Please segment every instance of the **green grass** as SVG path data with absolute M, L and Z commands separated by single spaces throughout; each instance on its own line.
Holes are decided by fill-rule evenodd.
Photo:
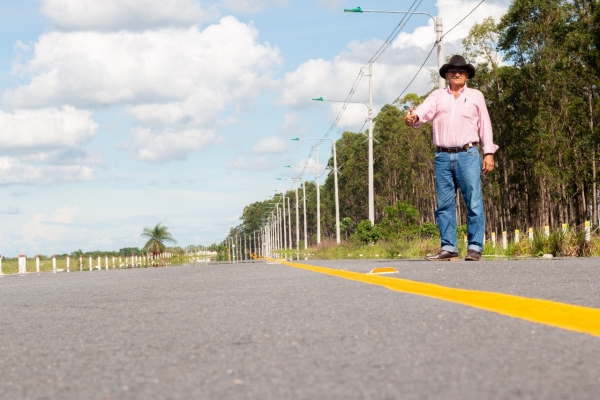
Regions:
M 565 232 L 559 230 L 551 231 L 548 237 L 543 233 L 534 233 L 534 238 L 531 242 L 528 237 L 522 238 L 519 243 L 509 242 L 506 249 L 503 249 L 501 236 L 496 243 L 494 248 L 490 240 L 485 243 L 483 254 L 484 258 L 506 258 L 541 257 L 545 254 L 551 254 L 555 257 L 591 257 L 600 256 L 600 235 L 597 231 L 592 233 L 590 242 L 585 240 L 585 233 L 580 230 L 569 229 Z M 438 238 L 410 240 L 382 240 L 372 245 L 352 241 L 342 242 L 338 247 L 334 240 L 325 240 L 318 246 L 314 246 L 300 252 L 299 258 L 318 259 L 422 259 L 426 254 L 438 252 L 440 244 Z M 460 258 L 465 258 L 467 246 L 463 238 L 458 244 Z M 288 257 L 295 257 L 296 251 L 281 252 Z

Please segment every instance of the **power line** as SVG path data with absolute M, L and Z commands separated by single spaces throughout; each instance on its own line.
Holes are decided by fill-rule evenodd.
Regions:
M 405 14 L 385 41 L 370 59 L 368 63 L 361 68 L 353 84 L 349 93 L 344 101 L 341 109 L 332 124 L 323 136 L 323 139 L 327 138 L 336 127 L 344 114 L 349 103 L 357 88 L 359 83 L 368 67 L 376 61 L 385 51 L 397 37 L 406 24 L 412 16 L 412 14 Z M 301 173 L 296 177 L 299 178 L 303 175 L 307 168 L 309 159 L 314 149 L 312 146 Z M 422 2 L 422 0 L 414 0 L 409 9 L 411 12 L 416 10 Z M 360 131 L 365 127 L 366 121 L 365 122 Z M 317 145 L 323 142 L 321 139 L 317 144 Z
M 456 24 L 449 30 L 440 37 L 440 39 L 435 42 L 432 48 L 427 56 L 421 65 L 419 69 L 408 84 L 392 104 L 399 100 L 416 78 L 431 55 L 434 49 L 438 46 L 440 41 L 453 30 L 459 25 L 477 9 L 485 0 L 481 0 L 471 11 Z
M 361 68 L 347 97 L 346 98 L 342 107 L 336 118 L 324 135 L 323 138 L 327 138 L 335 128 L 337 126 L 358 86 L 358 84 L 364 75 L 367 68 L 377 60 L 389 46 L 398 35 L 413 14 L 405 14 L 399 23 L 381 46 L 371 58 L 368 63 Z M 417 0 L 414 0 L 409 9 L 410 12 L 414 11 L 421 4 L 422 0 L 419 0 L 417 5 Z
M 481 2 L 476 5 L 468 14 L 455 25 L 449 30 L 445 33 L 444 33 L 440 39 L 441 40 L 442 39 L 454 29 L 459 25 L 476 10 L 485 0 L 481 0 Z

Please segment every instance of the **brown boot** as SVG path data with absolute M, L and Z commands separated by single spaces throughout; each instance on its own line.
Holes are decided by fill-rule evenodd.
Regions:
M 481 253 L 471 249 L 469 249 L 465 258 L 465 261 L 480 261 L 481 257 Z
M 458 261 L 458 253 L 451 252 L 443 250 L 440 250 L 438 253 L 434 254 L 428 254 L 425 258 L 426 260 L 431 261 Z

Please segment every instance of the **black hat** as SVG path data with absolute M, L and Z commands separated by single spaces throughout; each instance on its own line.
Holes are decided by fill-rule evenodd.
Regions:
M 445 78 L 445 74 L 447 73 L 449 69 L 454 68 L 461 68 L 467 70 L 469 74 L 469 79 L 472 79 L 475 75 L 475 69 L 472 64 L 467 64 L 465 60 L 462 56 L 458 55 L 452 56 L 447 64 L 445 64 L 440 68 L 439 73 L 442 78 Z

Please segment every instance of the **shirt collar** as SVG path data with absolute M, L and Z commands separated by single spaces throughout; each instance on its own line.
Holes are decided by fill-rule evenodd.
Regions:
M 459 93 L 463 93 L 467 87 L 467 82 L 465 82 L 465 84 L 461 90 L 460 89 Z M 452 94 L 451 89 L 450 91 L 450 86 L 448 86 L 447 85 L 446 90 L 448 94 Z

